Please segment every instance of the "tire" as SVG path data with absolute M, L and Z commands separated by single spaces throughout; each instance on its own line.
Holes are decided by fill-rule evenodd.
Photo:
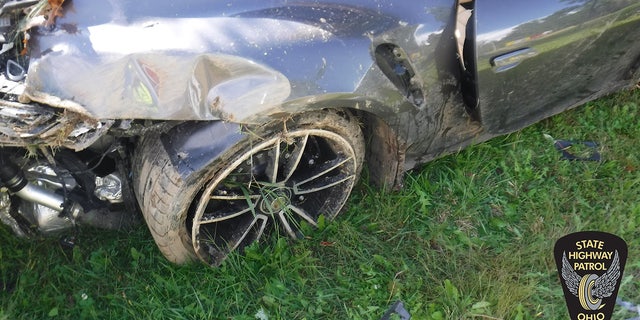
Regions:
M 210 164 L 185 177 L 180 176 L 162 145 L 159 136 L 148 136 L 141 141 L 134 162 L 134 182 L 138 201 L 148 226 L 159 248 L 168 260 L 178 264 L 197 259 L 212 265 L 218 265 L 232 252 L 259 240 L 265 231 L 276 229 L 292 238 L 300 238 L 302 234 L 300 226 L 304 223 L 315 226 L 321 215 L 330 220 L 340 213 L 361 171 L 364 152 L 364 140 L 357 119 L 349 114 L 335 111 L 305 113 L 293 116 L 286 121 L 277 121 L 255 128 L 245 128 L 242 139 Z

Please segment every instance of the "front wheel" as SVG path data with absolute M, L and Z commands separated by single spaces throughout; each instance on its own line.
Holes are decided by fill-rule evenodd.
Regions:
M 316 226 L 321 216 L 331 220 L 340 212 L 358 178 L 363 161 L 364 141 L 356 119 L 349 114 L 328 111 L 299 114 L 285 121 L 276 121 L 258 128 L 245 128 L 242 140 L 200 171 L 180 179 L 165 165 L 156 173 L 166 177 L 156 177 L 151 163 L 166 164 L 157 153 L 158 142 L 153 138 L 142 141 L 138 179 L 135 184 L 143 189 L 138 194 L 144 217 L 160 249 L 169 260 L 179 263 L 194 257 L 213 265 L 220 264 L 233 250 L 240 250 L 261 238 L 267 230 L 278 230 L 294 239 L 302 237 L 302 224 Z

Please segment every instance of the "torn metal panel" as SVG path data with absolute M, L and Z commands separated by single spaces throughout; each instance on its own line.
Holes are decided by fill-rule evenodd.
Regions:
M 0 100 L 0 145 L 26 147 L 36 145 L 62 146 L 76 150 L 81 150 L 87 148 L 108 130 L 113 123 L 113 120 L 98 121 L 73 112 L 53 109 L 49 107 L 32 104 L 28 105 L 4 100 Z

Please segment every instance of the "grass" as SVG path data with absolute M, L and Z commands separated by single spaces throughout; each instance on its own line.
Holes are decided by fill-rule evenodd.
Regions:
M 640 89 L 607 97 L 549 119 L 521 131 L 483 143 L 432 162 L 406 176 L 404 189 L 391 195 L 367 186 L 366 177 L 353 193 L 347 209 L 335 223 L 322 224 L 304 240 L 293 243 L 274 235 L 262 245 L 248 248 L 245 256 L 233 255 L 217 269 L 197 264 L 178 266 L 165 262 L 144 226 L 126 233 L 78 229 L 75 248 L 62 247 L 56 239 L 19 240 L 4 227 L 0 231 L 0 319 L 79 319 L 84 318 L 123 319 L 379 319 L 393 302 L 401 300 L 415 319 L 567 319 L 567 313 L 552 253 L 555 240 L 573 231 L 598 230 L 617 234 L 628 242 L 629 254 L 619 298 L 640 305 L 640 203 L 640 153 L 637 148 L 640 135 Z M 562 139 L 598 141 L 603 162 L 564 161 L 543 134 Z M 617 306 L 614 320 L 634 317 Z

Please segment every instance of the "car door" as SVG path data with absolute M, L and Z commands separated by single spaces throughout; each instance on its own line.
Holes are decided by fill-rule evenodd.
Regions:
M 640 52 L 640 2 L 636 0 L 546 0 L 524 1 L 480 0 L 475 3 L 476 34 L 475 41 L 477 99 L 471 108 L 478 108 L 482 123 L 488 131 L 495 133 L 509 132 L 566 109 L 638 81 L 638 71 Z

